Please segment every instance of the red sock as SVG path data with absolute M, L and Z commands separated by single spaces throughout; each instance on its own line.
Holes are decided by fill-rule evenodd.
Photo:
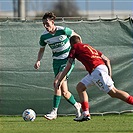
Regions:
M 82 110 L 85 111 L 89 111 L 89 103 L 87 102 L 83 102 L 81 103 L 82 107 Z
M 126 102 L 133 105 L 133 96 L 130 96 L 128 97 Z

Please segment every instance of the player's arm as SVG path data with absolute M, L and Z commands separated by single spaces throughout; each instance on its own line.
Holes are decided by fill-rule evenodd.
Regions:
M 112 73 L 110 61 L 103 53 L 101 56 L 101 57 L 105 63 L 108 68 L 109 74 L 109 76 L 112 76 Z
M 35 69 L 39 69 L 40 65 L 40 61 L 42 58 L 44 53 L 45 47 L 41 48 L 40 47 L 40 51 L 39 49 L 37 60 L 34 66 Z
M 72 64 L 73 64 L 74 60 L 73 58 L 68 58 L 67 66 L 65 68 L 57 80 L 57 81 L 54 85 L 55 88 L 59 88 L 61 84 L 62 81 L 67 74 L 71 68 Z

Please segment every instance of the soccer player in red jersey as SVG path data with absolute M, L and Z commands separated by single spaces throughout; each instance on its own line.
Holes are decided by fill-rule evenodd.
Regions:
M 73 36 L 70 38 L 71 48 L 68 58 L 68 62 L 63 72 L 54 84 L 55 88 L 59 88 L 61 84 L 62 80 L 70 69 L 72 64 L 75 59 L 75 58 L 81 62 L 85 67 L 88 72 L 88 73 L 78 84 L 76 88 L 79 96 L 83 111 L 81 116 L 77 118 L 73 119 L 76 121 L 86 121 L 92 119 L 90 118 L 89 107 L 88 96 L 86 90 L 86 88 L 92 86 L 92 85 L 96 85 L 99 89 L 104 91 L 105 92 L 113 98 L 117 98 L 122 100 L 128 103 L 133 105 L 133 96 L 129 95 L 127 92 L 120 90 L 117 89 L 114 85 L 114 83 L 111 77 L 111 68 L 110 61 L 106 56 L 101 53 L 103 52 L 98 51 L 91 46 L 90 45 L 81 43 L 80 38 L 77 36 Z

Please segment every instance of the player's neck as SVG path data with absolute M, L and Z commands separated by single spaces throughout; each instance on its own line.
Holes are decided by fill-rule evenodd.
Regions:
M 56 30 L 56 26 L 54 26 L 52 30 L 51 29 L 50 34 L 55 34 Z

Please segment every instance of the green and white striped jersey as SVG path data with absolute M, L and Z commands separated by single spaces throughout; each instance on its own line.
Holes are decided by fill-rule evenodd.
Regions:
M 52 51 L 53 55 L 53 59 L 63 59 L 67 58 L 70 50 L 70 44 L 69 39 L 72 35 L 72 29 L 68 28 L 69 27 L 56 26 L 56 30 L 55 34 L 51 34 L 47 31 L 43 31 L 45 32 L 41 35 L 39 43 L 41 47 L 45 47 L 48 44 Z

